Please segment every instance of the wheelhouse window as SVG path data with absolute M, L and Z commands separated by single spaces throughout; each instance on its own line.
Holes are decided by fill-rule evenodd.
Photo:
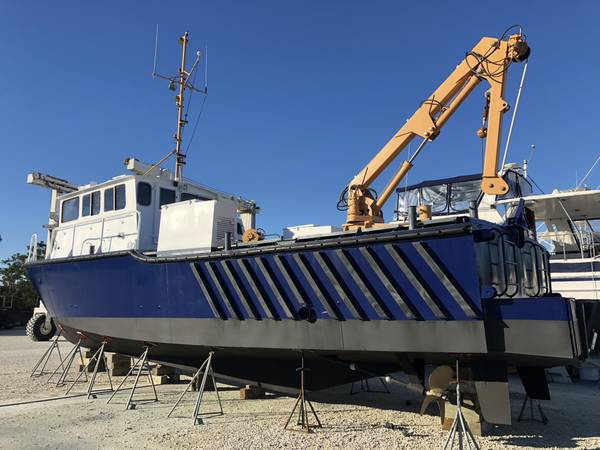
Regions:
M 124 183 L 113 187 L 105 189 L 104 194 L 104 211 L 108 211 L 119 210 L 124 209 L 126 205 L 126 193 Z
M 113 211 L 114 209 L 114 188 L 109 188 L 104 190 L 104 211 Z
M 145 182 L 139 182 L 137 185 L 137 203 L 142 206 L 150 206 L 152 197 L 152 188 L 150 184 Z
M 474 180 L 472 181 L 466 181 L 452 184 L 450 192 L 450 209 L 454 212 L 464 212 L 468 211 L 470 202 L 478 202 L 481 192 L 481 180 Z
M 90 215 L 91 207 L 91 198 L 90 194 L 89 194 L 82 196 L 82 215 L 83 217 L 88 216 Z
M 125 208 L 126 204 L 125 186 L 124 184 L 120 184 L 120 185 L 115 186 L 115 210 L 120 210 Z
M 190 193 L 184 192 L 180 194 L 180 201 L 195 200 L 193 199 L 203 200 L 201 201 L 209 200 L 208 198 L 202 197 L 198 195 Z
M 175 191 L 170 189 L 160 188 L 159 203 L 160 206 L 167 204 L 175 203 L 176 196 L 175 195 Z
M 432 205 L 432 213 L 447 213 L 448 207 L 448 185 L 444 184 L 443 185 L 424 187 L 421 190 L 421 195 L 423 203 L 427 205 Z
M 100 213 L 100 191 L 94 191 L 91 195 L 91 213 L 92 215 L 96 215 Z
M 96 191 L 92 193 L 84 195 L 82 198 L 82 216 L 96 215 L 100 213 L 100 191 Z
M 63 223 L 78 219 L 79 215 L 79 197 L 74 197 L 76 198 L 69 199 L 62 202 L 61 213 L 61 222 Z
M 415 185 L 397 189 L 398 196 L 396 213 L 399 219 L 408 215 L 408 210 L 409 206 L 416 206 L 420 204 L 424 204 L 431 205 L 433 214 L 438 215 L 446 215 L 467 212 L 471 201 L 479 202 L 482 196 L 481 187 L 481 174 L 474 174 L 465 176 L 436 180 L 426 181 Z

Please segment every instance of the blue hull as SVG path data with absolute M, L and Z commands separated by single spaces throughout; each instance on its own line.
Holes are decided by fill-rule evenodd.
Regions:
M 546 296 L 513 299 L 483 298 L 476 231 L 471 223 L 459 223 L 414 231 L 396 230 L 294 242 L 259 245 L 181 258 L 159 258 L 128 252 L 38 262 L 27 265 L 28 273 L 55 322 L 63 326 L 69 339 L 77 340 L 77 330 L 87 335 L 84 346 L 95 347 L 103 337 L 109 338 L 109 350 L 136 355 L 147 341 L 155 344 L 150 352 L 155 360 L 196 368 L 209 350 L 217 348 L 217 360 L 221 360 L 221 373 L 234 377 L 292 386 L 296 384 L 294 369 L 299 351 L 308 352 L 326 366 L 330 375 L 313 379 L 313 387 L 337 384 L 364 377 L 366 373 L 380 374 L 408 368 L 414 361 L 447 362 L 457 357 L 476 360 L 493 359 L 509 363 L 548 366 L 573 362 L 583 353 L 572 300 Z M 362 374 L 349 370 L 349 363 L 361 366 Z M 280 374 L 287 363 L 291 373 Z

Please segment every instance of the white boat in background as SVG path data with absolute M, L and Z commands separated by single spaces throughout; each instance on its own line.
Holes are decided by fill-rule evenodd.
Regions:
M 549 251 L 551 255 L 550 261 L 553 290 L 569 298 L 599 300 L 600 273 L 600 191 L 585 188 L 570 190 L 555 190 L 549 194 L 524 196 L 525 205 L 535 214 L 537 229 L 537 238 Z M 500 200 L 496 204 L 513 204 L 515 200 Z

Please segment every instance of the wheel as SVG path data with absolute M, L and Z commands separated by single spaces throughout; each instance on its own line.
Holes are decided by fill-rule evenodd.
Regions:
M 46 324 L 46 315 L 43 313 L 38 313 L 33 315 L 28 322 L 26 328 L 26 334 L 34 341 L 49 341 L 54 335 L 56 331 L 56 327 L 51 319 L 49 328 Z

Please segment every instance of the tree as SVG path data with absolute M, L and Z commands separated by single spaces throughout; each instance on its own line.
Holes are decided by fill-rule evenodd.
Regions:
M 4 297 L 8 300 L 8 304 L 12 303 L 12 309 L 21 310 L 29 310 L 35 307 L 38 303 L 38 296 L 36 291 L 32 284 L 26 275 L 26 271 L 24 265 L 27 259 L 27 255 L 18 253 L 8 258 L 1 261 L 0 272 L 0 297 Z M 43 256 L 45 249 L 45 244 L 41 241 L 37 247 L 37 253 L 38 257 Z

